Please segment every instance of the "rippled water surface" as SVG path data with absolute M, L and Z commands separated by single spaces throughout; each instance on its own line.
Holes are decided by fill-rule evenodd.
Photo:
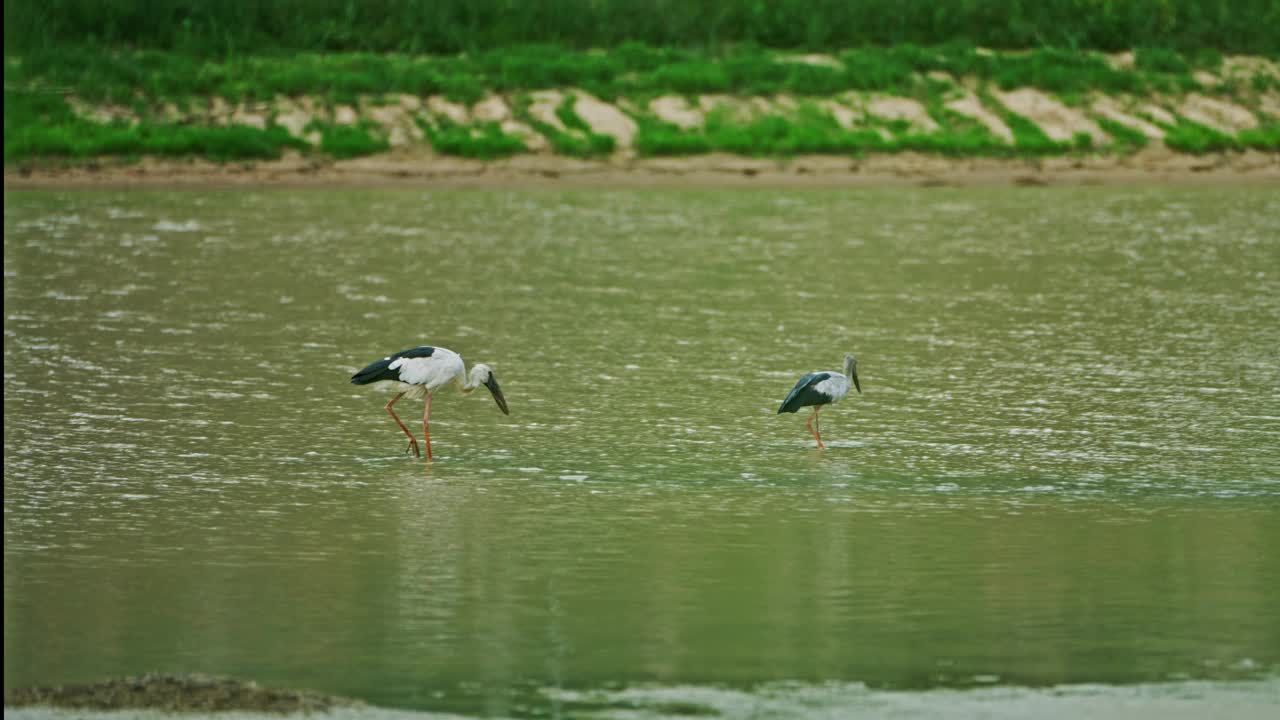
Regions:
M 518 716 L 632 711 L 656 692 L 652 712 L 719 712 L 699 693 L 738 693 L 772 703 L 777 687 L 915 690 L 985 686 L 1247 680 L 1280 669 L 1280 204 L 1274 188 L 334 192 L 8 193 L 5 205 L 4 684 L 68 683 L 154 670 L 212 672 L 343 693 L 393 707 Z M 488 397 L 440 394 L 433 405 L 434 464 L 409 458 L 379 390 L 347 383 L 352 371 L 394 350 L 436 344 L 493 366 L 512 409 L 503 417 Z M 801 416 L 774 412 L 800 374 L 838 367 L 844 351 L 857 353 L 864 393 L 822 413 L 826 451 L 815 450 Z M 409 427 L 420 427 L 421 403 L 398 404 Z M 807 690 L 782 703 L 803 716 Z

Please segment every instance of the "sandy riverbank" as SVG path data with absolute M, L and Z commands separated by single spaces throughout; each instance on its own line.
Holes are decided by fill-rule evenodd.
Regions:
M 6 167 L 4 181 L 5 190 L 87 188 L 120 189 L 131 188 L 425 186 L 454 187 L 557 186 L 582 187 L 705 186 L 917 186 L 1280 183 L 1280 156 L 1257 151 L 1195 156 L 1154 148 L 1129 156 L 1058 157 L 1035 160 L 980 158 L 957 159 L 908 153 L 857 158 L 833 156 L 808 156 L 784 160 L 747 158 L 720 154 L 682 158 L 648 159 L 620 156 L 594 162 L 547 155 L 531 155 L 490 162 L 438 156 L 426 151 L 406 150 L 347 161 L 321 161 L 295 154 L 270 162 L 220 164 L 199 160 L 147 160 L 131 163 L 109 161 L 71 165 L 34 165 Z

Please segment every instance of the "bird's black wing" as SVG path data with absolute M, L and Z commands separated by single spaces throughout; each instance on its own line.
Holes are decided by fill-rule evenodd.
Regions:
M 375 362 L 369 365 L 352 376 L 351 380 L 353 384 L 367 384 L 380 381 L 399 381 L 399 370 L 392 370 L 388 367 L 396 360 L 402 358 L 408 358 L 431 357 L 436 349 L 430 346 L 421 346 L 399 352 Z
M 815 389 L 816 385 L 832 375 L 827 372 L 817 372 L 806 375 L 799 380 L 778 409 L 778 414 L 786 412 L 795 413 L 802 407 L 829 403 L 831 398 Z

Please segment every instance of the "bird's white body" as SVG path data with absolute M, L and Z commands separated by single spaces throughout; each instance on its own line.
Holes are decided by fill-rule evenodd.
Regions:
M 436 347 L 434 353 L 429 357 L 405 357 L 394 359 L 387 369 L 399 372 L 400 380 L 386 383 L 393 386 L 396 392 L 403 392 L 409 398 L 420 398 L 452 382 L 461 386 L 466 376 L 465 364 L 460 355 L 444 348 Z
M 825 371 L 829 373 L 829 377 L 815 384 L 813 388 L 816 392 L 823 394 L 830 398 L 829 402 L 834 403 L 838 402 L 847 396 L 853 384 L 848 377 L 841 373 L 836 371 Z

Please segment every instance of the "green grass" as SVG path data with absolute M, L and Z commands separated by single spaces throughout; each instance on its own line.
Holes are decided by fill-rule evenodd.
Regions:
M 705 132 L 713 150 L 743 155 L 768 156 L 788 156 L 823 153 L 848 154 L 870 149 L 859 142 L 878 140 L 878 135 L 873 131 L 854 133 L 844 131 L 831 119 L 816 112 L 802 110 L 793 116 L 771 115 L 755 118 L 745 122 L 733 122 L 727 109 L 709 113 L 705 127 Z
M 319 130 L 321 134 L 320 149 L 335 159 L 346 159 L 384 152 L 389 149 L 389 145 L 378 127 L 366 121 L 351 125 L 341 125 L 314 121 L 308 125 L 308 130 Z
M 1112 146 L 1114 150 L 1122 154 L 1129 154 L 1145 147 L 1148 143 L 1148 139 L 1145 134 L 1128 126 L 1105 117 L 1095 116 L 1094 120 L 1112 139 Z
M 990 60 L 991 67 L 985 75 L 1005 89 L 1028 86 L 1056 93 L 1079 93 L 1095 90 L 1111 93 L 1142 93 L 1147 83 L 1141 74 L 1114 69 L 1102 56 L 1043 47 L 1024 55 L 1013 55 Z
M 1280 152 L 1280 123 L 1267 123 L 1255 129 L 1241 131 L 1236 138 L 1239 146 L 1243 148 L 1274 152 Z
M 934 114 L 942 128 L 937 132 L 925 134 L 913 130 L 904 123 L 884 123 L 892 132 L 886 138 L 873 127 L 842 129 L 830 115 L 811 105 L 801 105 L 797 112 L 758 118 L 744 122 L 736 120 L 728 109 L 718 109 L 710 114 L 704 127 L 698 130 L 681 130 L 673 125 L 652 119 L 641 119 L 635 145 L 643 156 L 676 156 L 718 151 L 758 157 L 785 157 L 815 153 L 859 156 L 874 152 L 894 153 L 912 151 L 956 157 L 992 156 L 1008 157 L 1021 153 L 1019 149 L 1000 141 L 971 119 L 938 108 Z
M 426 128 L 425 132 L 433 148 L 442 154 L 481 159 L 497 159 L 527 152 L 527 147 L 522 139 L 513 135 L 505 134 L 496 122 L 485 122 L 472 125 L 462 125 L 448 124 L 438 129 Z
M 1135 67 L 1141 70 L 1152 72 L 1175 74 L 1191 72 L 1191 64 L 1179 53 L 1175 50 L 1164 48 L 1138 48 L 1135 52 Z
M 125 122 L 98 123 L 76 116 L 61 96 L 5 91 L 5 138 L 4 155 L 6 163 L 34 158 L 87 158 L 103 156 L 135 156 L 202 157 L 217 161 L 279 158 L 285 148 L 306 149 L 306 143 L 291 136 L 284 128 L 273 126 L 264 130 L 250 127 L 187 126 L 145 121 L 132 124 Z
M 548 88 L 580 88 L 607 100 L 629 99 L 636 107 L 661 94 L 761 96 L 789 95 L 799 100 L 802 110 L 738 121 L 729 112 L 714 114 L 703 129 L 688 132 L 638 112 L 637 151 L 646 156 L 683 155 L 714 151 L 763 156 L 783 156 L 816 152 L 850 154 L 912 150 L 956 156 L 1044 156 L 1094 149 L 1087 137 L 1056 143 L 1025 118 L 1004 112 L 1015 142 L 1003 143 L 972 120 L 944 110 L 959 78 L 974 79 L 989 108 L 1000 108 L 985 88 L 1035 87 L 1080 106 L 1094 90 L 1141 95 L 1155 91 L 1179 93 L 1199 87 L 1190 73 L 1222 64 L 1221 54 L 1211 49 L 1188 51 L 1154 46 L 1136 51 L 1134 71 L 1114 69 L 1100 53 L 1046 48 L 1014 52 L 980 51 L 968 42 L 954 41 L 941 45 L 863 46 L 839 52 L 837 65 L 796 62 L 758 44 L 711 48 L 685 47 L 657 48 L 631 41 L 607 50 L 583 51 L 548 42 L 445 56 L 364 52 L 318 53 L 203 54 L 193 51 L 130 50 L 92 44 L 37 48 L 6 60 L 6 96 L 18 99 L 12 112 L 6 103 L 6 160 L 44 155 L 83 157 L 95 154 L 189 154 L 215 158 L 276 157 L 288 146 L 345 158 L 386 151 L 384 131 L 368 122 L 349 127 L 316 123 L 322 139 L 316 150 L 276 129 L 180 127 L 159 119 L 161 106 L 198 107 L 219 96 L 230 103 L 270 102 L 279 96 L 311 96 L 328 105 L 378 103 L 400 92 L 417 97 L 439 94 L 457 102 L 472 103 L 495 91 L 515 100 L 515 117 L 545 136 L 557 154 L 595 158 L 615 151 L 614 138 L 596 133 L 575 113 L 572 92 L 554 110 L 564 129 L 530 116 L 528 93 Z M 892 93 L 924 102 L 943 130 L 927 135 L 890 122 L 879 122 L 889 138 L 872 128 L 844 130 L 810 101 L 848 91 Z M 497 125 L 483 123 L 464 126 L 423 124 L 431 144 L 442 154 L 496 159 L 528 151 L 521 138 L 503 133 Z M 1171 148 L 1198 153 L 1241 147 L 1274 150 L 1274 130 L 1260 130 L 1240 139 L 1182 122 L 1171 130 Z M 141 120 L 136 125 L 95 123 L 75 116 L 61 98 L 65 93 L 87 102 L 129 109 Z M 1104 125 L 1121 153 L 1143 147 L 1146 138 L 1127 130 Z M 1274 89 L 1276 82 L 1253 80 L 1252 90 Z M 928 76 L 935 71 L 946 73 L 949 80 Z
M 701 154 L 710 152 L 712 148 L 710 141 L 702 132 L 685 131 L 673 124 L 650 117 L 642 117 L 637 120 L 638 129 L 634 142 L 636 150 L 640 155 L 648 157 L 667 156 L 683 156 Z
M 420 95 L 443 94 L 456 101 L 475 102 L 488 91 L 508 93 L 577 86 L 605 99 L 646 94 L 671 93 L 790 94 L 821 97 L 849 90 L 886 91 L 911 95 L 929 91 L 925 74 L 936 71 L 975 78 L 1007 88 L 1028 86 L 1066 95 L 1094 90 L 1140 94 L 1154 89 L 1163 91 L 1195 88 L 1191 63 L 1173 51 L 1143 51 L 1143 70 L 1117 71 L 1098 53 L 1040 48 L 1029 52 L 982 54 L 969 44 L 956 42 L 930 48 L 904 44 L 886 48 L 864 47 L 839 53 L 840 67 L 784 61 L 776 52 L 749 45 L 715 52 L 691 49 L 658 49 L 632 44 L 606 51 L 579 51 L 556 45 L 521 46 L 460 56 L 421 56 L 356 52 L 337 54 L 269 52 L 249 55 L 205 56 L 177 51 L 123 50 L 90 45 L 35 49 L 7 60 L 7 87 L 44 87 L 70 91 L 86 101 L 127 104 L 141 97 L 150 102 L 217 95 L 236 102 L 304 95 L 327 97 L 332 102 L 352 103 L 358 96 L 397 93 Z
M 1255 73 L 1250 79 L 1249 85 L 1253 91 L 1259 93 L 1264 93 L 1272 91 L 1280 91 L 1280 77 L 1264 73 Z
M 242 127 L 186 127 L 146 123 L 131 125 L 121 123 L 103 124 L 82 123 L 47 127 L 32 126 L 13 133 L 5 133 L 5 162 L 42 157 L 88 158 L 102 156 L 137 156 L 202 157 L 217 161 L 279 158 L 284 147 L 299 147 L 300 142 L 293 138 L 283 128 L 275 127 L 264 130 Z
M 1214 129 L 1180 117 L 1178 124 L 1170 127 L 1166 127 L 1165 144 L 1172 149 L 1192 154 L 1203 154 L 1238 149 L 1239 145 L 1235 137 Z

